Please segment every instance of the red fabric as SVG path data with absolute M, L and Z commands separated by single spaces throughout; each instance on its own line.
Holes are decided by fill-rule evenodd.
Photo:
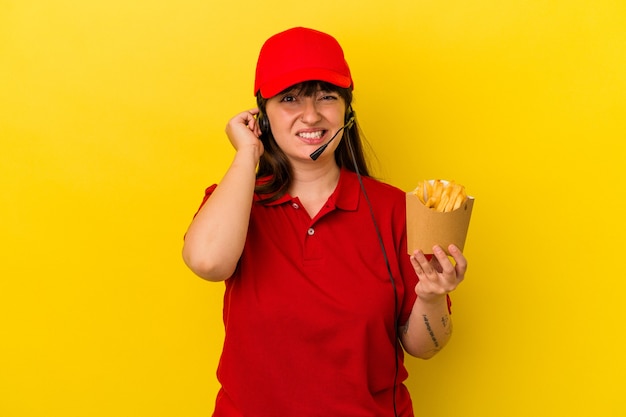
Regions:
M 316 217 L 311 219 L 297 199 L 287 196 L 268 206 L 253 204 L 246 244 L 237 271 L 225 282 L 224 308 L 225 340 L 217 377 L 223 386 L 217 398 L 214 417 L 252 416 L 258 417 L 271 416 L 393 416 L 396 330 L 394 312 L 394 292 L 368 206 L 361 192 L 356 174 L 343 170 L 336 190 Z M 400 324 L 406 323 L 416 296 L 414 289 L 417 280 L 406 251 L 405 192 L 369 178 L 363 178 L 380 229 L 396 287 Z M 398 372 L 395 401 L 399 417 L 413 416 L 410 394 L 402 383 L 407 378 L 402 348 L 398 347 Z M 207 189 L 205 202 L 215 188 Z
M 262 96 L 267 99 L 272 97 L 289 87 L 302 82 L 315 80 L 328 82 L 343 88 L 353 88 L 353 83 L 349 67 L 344 57 L 344 53 L 338 41 L 330 35 L 316 30 L 300 27 L 296 27 L 284 31 L 269 38 L 262 47 L 257 62 L 255 75 L 254 96 L 260 91 Z

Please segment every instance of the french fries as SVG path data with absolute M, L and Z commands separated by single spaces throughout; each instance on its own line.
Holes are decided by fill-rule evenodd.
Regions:
M 459 208 L 467 199 L 467 195 L 464 186 L 458 184 L 453 181 L 445 181 L 438 179 L 427 181 L 419 181 L 417 188 L 412 192 L 417 196 L 421 203 L 428 207 L 440 212 L 450 212 Z

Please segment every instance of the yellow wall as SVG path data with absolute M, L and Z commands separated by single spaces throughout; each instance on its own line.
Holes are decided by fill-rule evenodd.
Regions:
M 411 390 L 419 416 L 621 416 L 626 414 L 623 304 L 625 295 L 623 192 L 626 179 L 626 4 L 622 0 L 398 1 L 321 1 L 316 2 L 250 1 L 2 0 L 0 8 L 0 415 L 10 417 L 43 416 L 209 416 L 217 386 L 214 374 L 221 346 L 221 286 L 196 279 L 180 261 L 181 238 L 206 186 L 219 180 L 233 153 L 222 131 L 231 114 L 253 106 L 252 81 L 256 55 L 265 37 L 296 24 L 332 32 L 343 45 L 355 76 L 356 111 L 367 137 L 379 158 L 377 175 L 408 191 L 422 178 L 442 177 L 464 183 L 477 199 L 465 253 L 472 263 L 466 281 L 454 297 L 455 336 L 447 349 L 429 362 L 409 359 Z

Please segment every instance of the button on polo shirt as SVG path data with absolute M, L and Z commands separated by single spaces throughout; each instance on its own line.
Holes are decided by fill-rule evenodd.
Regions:
M 222 385 L 216 406 L 216 415 L 225 416 L 253 415 L 260 416 L 319 415 L 340 416 L 392 415 L 393 379 L 399 384 L 396 388 L 396 402 L 400 416 L 409 415 L 411 400 L 402 382 L 408 377 L 402 361 L 402 349 L 398 350 L 400 368 L 395 380 L 395 340 L 394 292 L 369 209 L 354 173 L 342 170 L 338 186 L 318 214 L 310 217 L 296 196 L 285 195 L 276 201 L 264 205 L 255 197 L 245 246 L 236 273 L 227 280 L 224 301 L 225 340 L 217 375 Z M 406 253 L 405 210 L 405 192 L 369 178 L 363 178 L 382 237 L 395 282 L 401 325 L 408 317 L 415 298 L 416 277 Z

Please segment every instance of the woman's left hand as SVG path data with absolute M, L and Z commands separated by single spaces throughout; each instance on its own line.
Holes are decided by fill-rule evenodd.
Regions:
M 433 247 L 433 256 L 428 257 L 420 250 L 416 250 L 410 258 L 412 264 L 416 273 L 419 277 L 419 281 L 415 288 L 418 297 L 424 302 L 436 302 L 455 289 L 463 281 L 467 266 L 467 261 L 459 248 L 454 245 L 449 245 L 448 250 L 454 261 L 453 263 L 443 249 L 439 246 Z

